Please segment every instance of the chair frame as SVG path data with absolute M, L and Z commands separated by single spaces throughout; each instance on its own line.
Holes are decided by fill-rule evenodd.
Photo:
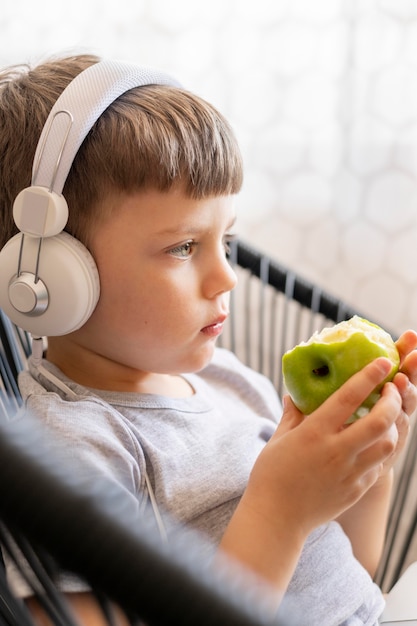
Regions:
M 347 304 L 241 240 L 233 242 L 230 254 L 230 260 L 239 277 L 239 285 L 231 296 L 231 311 L 229 320 L 219 344 L 234 351 L 242 361 L 270 378 L 281 397 L 285 391 L 281 371 L 281 359 L 284 352 L 323 327 L 349 318 L 356 314 L 363 315 Z M 417 505 L 410 527 L 403 532 L 402 545 L 398 548 L 398 531 L 405 501 L 409 495 L 414 471 L 414 457 L 417 446 L 417 431 L 414 430 L 400 474 L 397 478 L 395 496 L 392 504 L 387 535 L 387 544 L 377 576 L 377 581 L 387 591 L 398 578 L 405 567 L 417 520 Z M 0 310 L 0 422 L 6 422 L 20 407 L 22 403 L 17 384 L 18 373 L 25 367 L 30 354 L 30 338 L 27 333 L 15 327 Z M 0 452 L 0 518 L 28 536 L 33 530 L 33 525 L 27 523 L 28 513 L 12 513 L 17 506 L 15 499 L 5 507 L 14 488 L 6 481 L 5 450 Z M 203 582 L 203 597 L 212 605 L 217 594 L 211 589 L 207 596 L 207 585 Z M 248 624 L 265 623 L 244 611 L 245 616 L 239 615 L 239 620 L 248 619 Z M 60 553 L 59 544 L 45 546 L 65 562 L 66 556 Z M 20 456 L 17 451 L 9 451 L 12 457 L 22 463 L 29 462 Z M 225 599 L 221 598 L 222 611 L 234 611 L 236 607 L 224 606 Z M 107 593 L 112 591 L 101 580 L 96 583 Z M 0 437 L 0 445 L 10 445 L 6 438 Z M 70 493 L 67 497 L 74 497 L 78 494 Z M 34 541 L 39 542 L 40 536 L 35 536 Z M 37 463 L 31 457 L 29 463 Z M 53 476 L 48 476 L 52 481 L 57 479 Z M 31 465 L 30 474 L 35 470 Z

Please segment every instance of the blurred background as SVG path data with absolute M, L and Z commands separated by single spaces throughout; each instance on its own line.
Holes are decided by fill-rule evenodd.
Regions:
M 238 232 L 240 236 L 395 332 L 417 326 L 417 0 L 182 0 L 73 0 L 69 3 L 58 0 L 14 0 L 3 3 L 0 15 L 1 66 L 25 62 L 36 63 L 52 55 L 78 51 L 154 66 L 174 74 L 184 85 L 214 103 L 229 119 L 239 139 L 245 162 L 246 180 L 238 202 Z

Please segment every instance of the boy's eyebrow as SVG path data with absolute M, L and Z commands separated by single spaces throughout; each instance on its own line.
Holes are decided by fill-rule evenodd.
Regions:
M 187 234 L 190 235 L 197 234 L 201 232 L 202 228 L 201 226 L 195 226 L 188 224 L 179 224 L 172 228 L 167 228 L 156 233 L 158 236 Z M 233 216 L 226 228 L 226 231 L 233 227 L 235 225 L 237 217 Z

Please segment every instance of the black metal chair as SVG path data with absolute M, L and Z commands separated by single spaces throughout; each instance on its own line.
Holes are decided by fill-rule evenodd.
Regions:
M 140 617 L 150 624 L 260 624 L 269 623 L 259 599 L 247 598 L 247 589 L 235 576 L 223 576 L 198 562 L 199 546 L 195 540 L 184 551 L 184 539 L 179 536 L 178 545 L 161 546 L 145 517 L 138 526 L 139 532 L 132 534 L 119 511 L 123 509 L 122 499 L 107 485 L 91 494 L 67 476 L 72 472 L 57 471 L 52 449 L 46 448 L 40 431 L 33 427 L 29 415 L 21 428 L 9 421 L 21 404 L 16 375 L 25 367 L 30 351 L 29 336 L 13 325 L 0 310 L 0 516 L 4 546 L 12 558 L 15 543 L 8 544 L 10 533 L 31 564 L 33 590 L 46 604 L 55 624 L 73 624 L 54 583 L 57 564 L 86 577 L 100 598 L 110 598 L 121 604 L 132 617 L 132 624 Z M 301 340 L 306 340 L 314 330 L 350 317 L 359 312 L 240 240 L 232 246 L 230 259 L 239 277 L 238 286 L 232 294 L 230 318 L 219 344 L 234 351 L 242 361 L 270 378 L 281 396 L 285 391 L 281 374 L 281 355 Z M 405 563 L 414 527 L 403 533 L 402 547 L 398 549 L 398 530 L 402 511 L 412 480 L 417 437 L 414 433 L 396 488 L 387 537 L 387 545 L 378 577 L 388 590 L 399 576 Z M 0 623 L 24 626 L 31 622 L 24 606 L 15 601 L 0 570 Z M 296 623 L 295 616 L 286 616 L 273 623 Z M 91 537 L 91 527 L 99 541 L 80 541 L 81 536 Z M 77 518 L 77 525 L 64 520 L 73 519 L 72 511 L 84 511 Z M 147 580 L 143 588 L 138 592 L 138 580 Z M 116 507 L 118 511 L 117 520 L 112 513 Z M 66 529 L 63 541 L 62 523 Z

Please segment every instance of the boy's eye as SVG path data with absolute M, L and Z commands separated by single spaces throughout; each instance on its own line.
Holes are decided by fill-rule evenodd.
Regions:
M 226 235 L 223 241 L 223 245 L 225 250 L 226 255 L 229 255 L 231 251 L 231 246 L 232 242 L 236 240 L 236 235 L 232 234 L 227 234 L 229 235 Z
M 188 241 L 184 243 L 171 249 L 170 249 L 169 253 L 173 255 L 181 258 L 185 258 L 191 256 L 197 244 L 193 241 Z

